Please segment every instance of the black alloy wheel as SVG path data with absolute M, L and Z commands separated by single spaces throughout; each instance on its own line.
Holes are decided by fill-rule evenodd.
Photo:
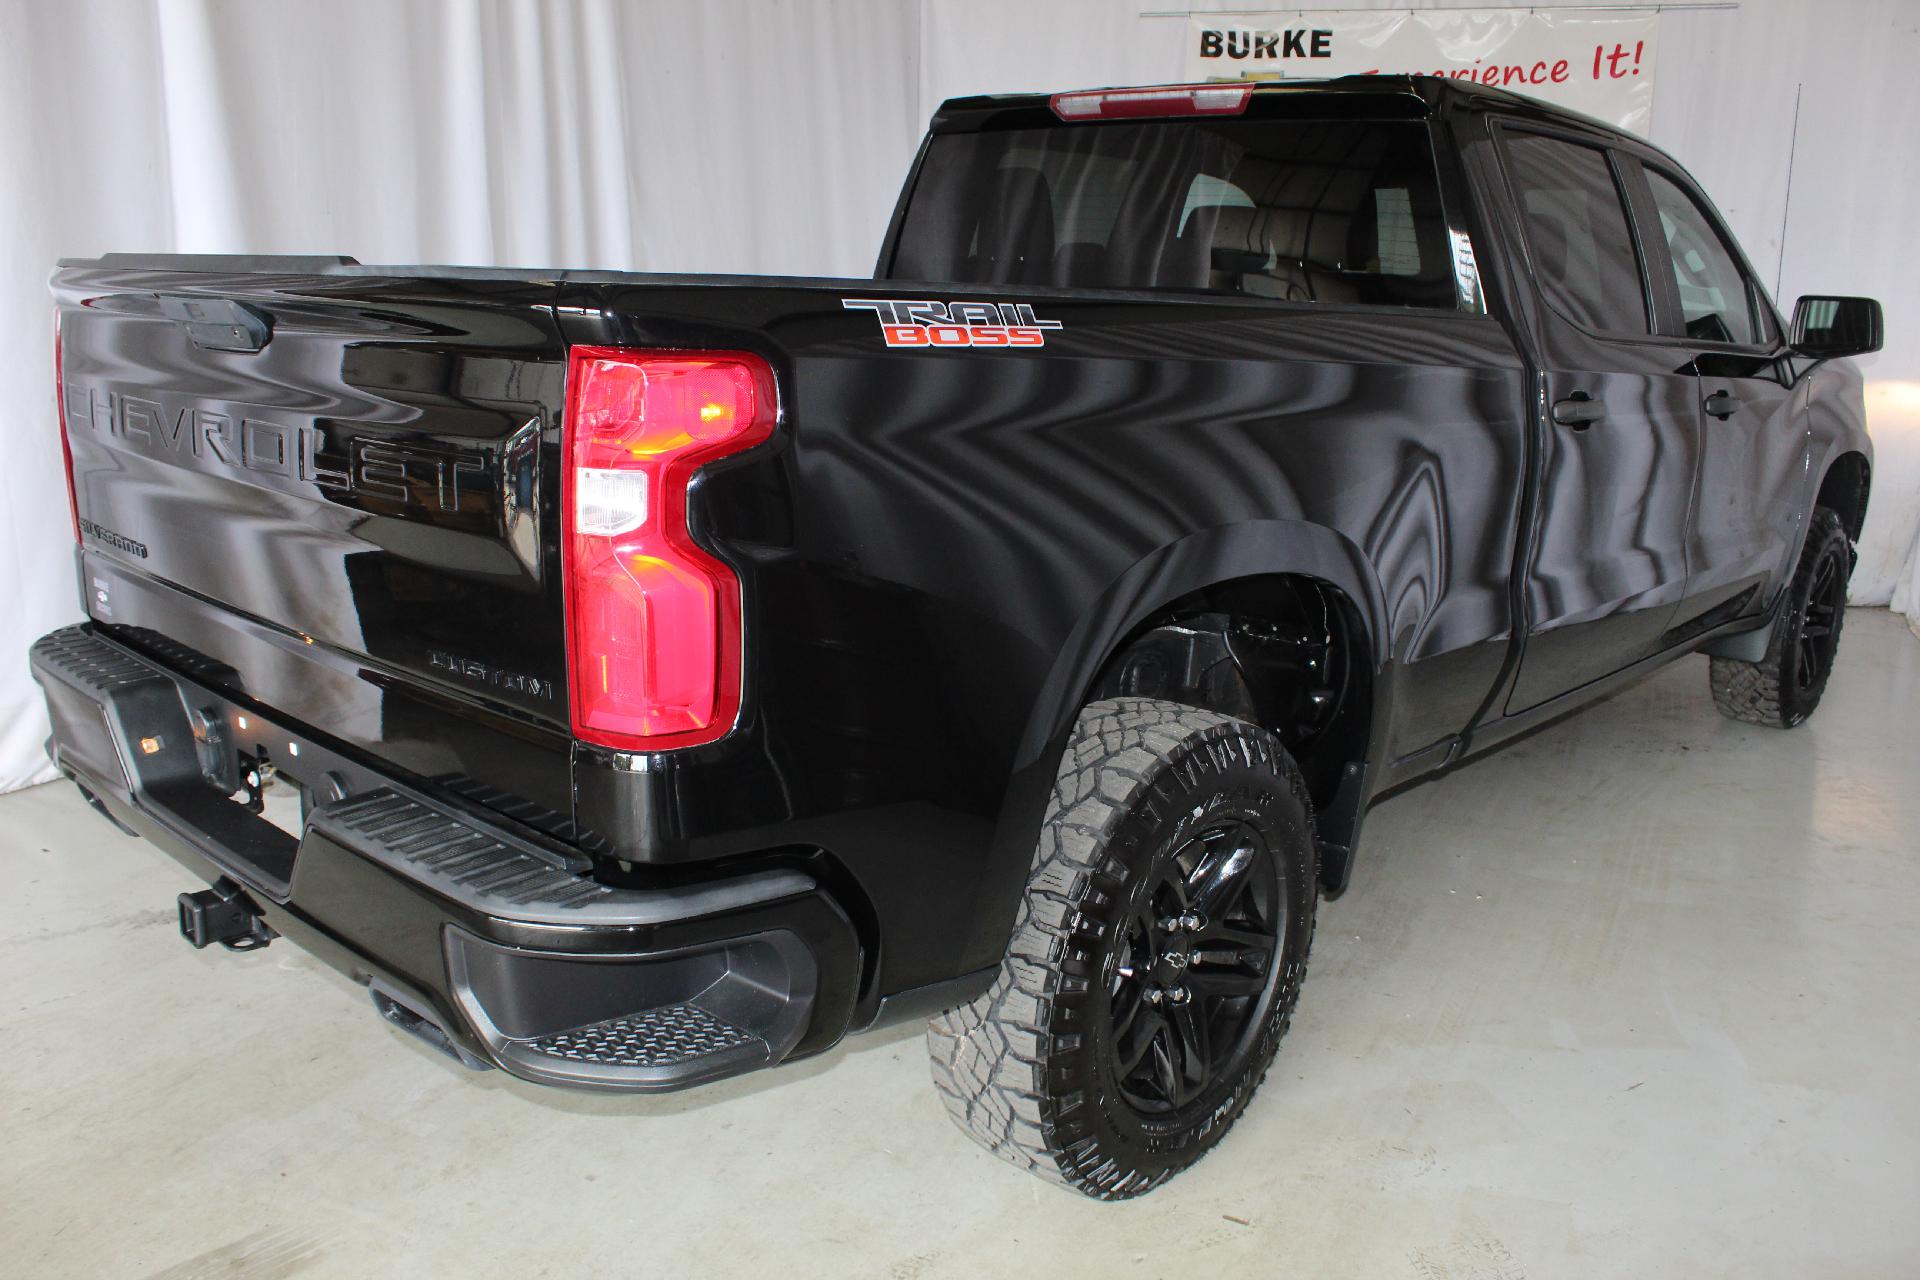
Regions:
M 1819 704 L 1832 674 L 1845 618 L 1847 585 L 1854 561 L 1851 539 L 1837 513 L 1827 508 L 1815 508 L 1794 573 L 1777 608 L 1764 653 L 1756 661 L 1713 655 L 1710 665 L 1710 689 L 1717 708 L 1730 719 L 1776 728 L 1791 728 L 1805 721 Z
M 1144 1195 L 1202 1158 L 1233 1125 L 1263 1078 L 1285 1033 L 1305 974 L 1318 897 L 1318 851 L 1307 787 L 1281 739 L 1262 727 L 1216 712 L 1149 698 L 1121 697 L 1094 702 L 1082 711 L 1060 766 L 1027 887 L 1002 966 L 985 994 L 930 1021 L 927 1038 L 935 1083 L 957 1125 L 990 1151 L 1042 1177 L 1100 1199 Z
M 1803 693 L 1823 685 L 1832 671 L 1840 630 L 1839 619 L 1846 602 L 1847 581 L 1842 554 L 1832 550 L 1818 559 L 1799 629 L 1796 648 L 1795 686 Z
M 1262 831 L 1242 817 L 1229 817 L 1192 834 L 1158 860 L 1153 878 L 1143 885 L 1127 921 L 1127 933 L 1109 984 L 1108 1010 L 1111 1063 L 1121 1097 L 1142 1116 L 1162 1117 L 1202 1099 L 1243 1060 L 1259 1030 L 1258 1012 L 1274 976 L 1273 962 L 1285 938 L 1285 893 Z

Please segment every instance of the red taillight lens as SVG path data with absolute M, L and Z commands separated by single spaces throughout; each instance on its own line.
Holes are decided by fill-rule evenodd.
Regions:
M 625 750 L 661 750 L 713 741 L 730 730 L 739 712 L 742 638 L 740 582 L 732 570 L 694 543 L 687 526 L 687 492 L 694 473 L 705 463 L 752 446 L 770 435 L 778 409 L 772 370 L 760 357 L 736 352 L 656 352 L 604 347 L 573 347 L 569 361 L 563 492 L 566 595 L 573 733 L 583 741 Z
M 62 450 L 73 534 L 76 544 L 82 543 L 77 506 L 77 495 L 65 404 L 65 390 L 63 368 L 63 347 L 59 314 L 56 309 L 54 327 L 54 356 L 56 375 L 56 404 L 57 424 Z
M 1242 114 L 1250 102 L 1253 86 L 1247 83 L 1182 86 L 1159 86 L 1143 88 L 1087 91 L 1055 94 L 1050 99 L 1051 110 L 1061 119 L 1069 121 L 1081 120 Z

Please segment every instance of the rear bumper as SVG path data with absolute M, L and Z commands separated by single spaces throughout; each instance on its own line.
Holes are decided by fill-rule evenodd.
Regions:
M 686 1087 L 802 1056 L 833 1044 L 848 1028 L 861 968 L 858 941 L 844 911 L 801 869 L 774 869 L 645 889 L 611 887 L 592 878 L 584 855 L 465 803 L 341 754 L 302 728 L 233 702 L 183 674 L 81 625 L 53 633 L 34 644 L 30 661 L 52 713 L 52 758 L 112 819 L 155 843 L 207 880 L 232 882 L 267 925 L 368 986 L 382 1015 L 470 1065 L 496 1065 L 528 1080 L 579 1087 L 652 1091 Z M 232 798 L 246 769 L 264 761 L 298 784 L 311 803 L 297 838 Z

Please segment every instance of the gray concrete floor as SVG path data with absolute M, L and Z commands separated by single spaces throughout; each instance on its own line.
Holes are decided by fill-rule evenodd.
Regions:
M 1698 657 L 1490 759 L 1390 801 L 1371 816 L 1353 889 L 1325 906 L 1300 1014 L 1262 1093 L 1213 1157 L 1146 1201 L 1103 1207 L 1042 1185 L 976 1150 L 949 1125 L 929 1087 L 917 1028 L 877 1033 L 797 1067 L 656 1101 L 561 1093 L 458 1070 L 377 1023 L 362 992 L 284 943 L 252 956 L 194 953 L 175 936 L 172 900 L 190 878 L 151 846 L 115 835 L 62 784 L 0 799 L 0 1274 L 210 1277 L 512 1275 L 1259 1276 L 1444 1278 L 1913 1276 L 1920 1273 L 1920 715 L 1920 642 L 1885 612 L 1854 610 L 1826 706 L 1791 734 L 1735 726 L 1714 714 Z

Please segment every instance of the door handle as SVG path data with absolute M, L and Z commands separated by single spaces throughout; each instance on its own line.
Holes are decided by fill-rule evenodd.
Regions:
M 1709 416 L 1722 420 L 1732 417 L 1740 407 L 1740 401 L 1728 391 L 1719 390 L 1708 396 L 1703 403 L 1703 409 Z
M 1605 414 L 1604 401 L 1594 398 L 1582 390 L 1554 403 L 1552 407 L 1552 416 L 1556 423 L 1573 427 L 1577 431 L 1585 430 L 1591 424 L 1602 419 Z

